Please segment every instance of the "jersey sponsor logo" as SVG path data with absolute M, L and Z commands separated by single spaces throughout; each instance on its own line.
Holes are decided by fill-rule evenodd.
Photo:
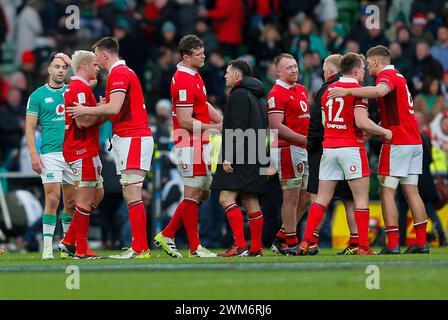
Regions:
M 271 97 L 268 101 L 269 109 L 271 109 L 275 108 L 275 97 Z
M 304 167 L 302 162 L 301 162 L 297 165 L 297 169 L 298 173 L 303 173 Z
M 298 117 L 300 119 L 306 118 L 310 118 L 310 115 L 308 114 L 303 114 Z
M 51 173 L 47 173 L 46 176 L 47 179 L 54 179 L 55 177 L 54 178 L 54 173 L 50 172 Z
M 77 175 L 77 171 L 76 168 L 72 167 L 74 168 L 71 168 L 74 175 Z
M 346 125 L 342 125 L 327 123 L 327 128 L 332 129 L 337 129 L 346 130 L 347 128 L 347 126 Z
M 116 81 L 118 82 L 114 82 L 113 81 L 112 86 L 119 86 L 124 84 L 124 82 L 122 81 Z
M 350 171 L 354 173 L 355 172 L 357 171 L 357 167 L 355 165 L 351 165 L 349 169 L 350 169 Z
M 81 92 L 77 94 L 78 101 L 81 105 L 82 104 L 86 103 L 86 97 L 84 93 L 85 92 Z
M 63 115 L 65 110 L 65 108 L 63 104 L 59 104 L 58 106 L 57 104 L 56 110 L 56 114 L 59 115 Z
M 187 101 L 187 91 L 185 90 L 179 90 L 179 101 Z
M 188 171 L 188 165 L 184 163 L 181 163 L 182 172 L 183 171 L 185 172 Z
M 55 100 L 51 97 L 46 97 L 44 101 L 46 102 L 44 103 L 53 103 L 54 101 Z

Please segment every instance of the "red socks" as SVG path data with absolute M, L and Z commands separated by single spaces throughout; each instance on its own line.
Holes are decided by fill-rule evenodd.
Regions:
M 290 247 L 294 246 L 298 244 L 298 240 L 296 232 L 292 232 L 294 233 L 285 233 L 286 239 L 286 244 Z
M 312 235 L 311 242 L 312 243 L 318 243 L 319 241 L 319 234 L 320 230 L 315 230 Z
M 74 212 L 74 221 L 76 218 L 76 227 L 74 232 L 76 240 L 76 255 L 82 256 L 86 254 L 88 246 L 87 240 L 88 232 L 90 221 L 90 216 L 93 210 L 88 210 L 80 207 L 76 204 Z
M 276 236 L 276 237 L 284 240 L 286 239 L 285 230 L 283 226 L 282 226 L 280 230 L 278 232 Z
M 414 228 L 416 232 L 416 245 L 420 247 L 425 245 L 426 243 L 426 232 L 427 220 L 424 221 L 419 223 L 416 223 L 414 224 Z
M 366 208 L 362 209 L 355 209 L 354 213 L 357 226 L 358 230 L 359 240 L 359 246 L 363 248 L 369 248 L 368 231 L 369 233 L 369 216 L 370 212 L 369 208 Z
M 304 236 L 303 241 L 310 243 L 313 238 L 313 234 L 323 217 L 325 213 L 326 209 L 327 208 L 315 202 L 313 202 L 310 207 Z
M 251 238 L 251 243 L 250 252 L 258 253 L 261 249 L 262 243 L 262 235 L 264 219 L 262 213 L 262 211 L 257 211 L 252 213 L 248 213 L 248 218 L 250 226 Z
M 351 247 L 355 247 L 359 246 L 359 238 L 358 233 L 351 233 L 350 236 L 349 244 Z
M 398 245 L 399 235 L 399 230 L 397 226 L 389 226 L 385 228 L 385 230 L 387 237 L 387 247 L 391 249 L 393 249 Z
M 181 202 L 183 202 L 182 216 L 184 225 L 187 235 L 190 247 L 190 253 L 195 252 L 200 244 L 198 227 L 199 211 L 199 203 L 191 199 L 185 199 Z
M 128 204 L 129 214 L 129 218 L 131 226 L 132 238 L 132 248 L 135 252 L 139 254 L 144 251 L 148 250 L 147 235 L 146 216 L 146 212 L 142 199 L 137 201 L 131 202 Z
M 246 248 L 246 243 L 244 235 L 244 220 L 243 215 L 237 204 L 233 203 L 225 208 L 225 212 L 227 216 L 227 219 L 232 230 L 234 235 L 235 245 L 240 248 Z
M 183 222 L 183 211 L 185 207 L 185 200 L 180 203 L 176 209 L 174 214 L 169 223 L 162 232 L 162 235 L 169 238 L 173 239 L 178 230 L 182 224 Z

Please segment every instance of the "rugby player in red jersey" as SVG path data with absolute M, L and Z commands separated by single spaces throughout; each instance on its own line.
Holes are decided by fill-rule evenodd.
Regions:
M 342 87 L 348 90 L 361 87 L 359 82 L 363 81 L 365 64 L 360 55 L 351 52 L 341 59 L 340 66 L 342 77 L 330 86 L 321 99 L 323 111 L 324 130 L 323 153 L 320 165 L 318 194 L 310 209 L 304 237 L 298 249 L 298 255 L 307 255 L 314 231 L 320 222 L 331 199 L 339 180 L 348 180 L 349 185 L 352 192 L 355 204 L 355 217 L 358 230 L 359 240 L 358 255 L 376 254 L 370 249 L 368 239 L 369 211 L 369 181 L 370 171 L 365 147 L 363 131 L 372 134 L 383 136 L 387 142 L 392 138 L 392 132 L 375 124 L 369 117 L 367 99 L 356 98 L 349 96 L 342 98 L 328 98 L 329 90 L 334 87 Z
M 421 253 L 426 254 L 430 252 L 426 242 L 426 231 L 427 217 L 425 208 L 418 191 L 418 175 L 422 173 L 422 161 L 423 153 L 422 142 L 414 112 L 413 100 L 404 76 L 396 70 L 393 65 L 390 65 L 391 57 L 390 51 L 384 46 L 377 46 L 368 50 L 367 55 L 369 74 L 376 78 L 376 86 L 352 89 L 338 88 L 332 90 L 330 97 L 335 98 L 345 96 L 350 96 L 368 98 L 377 98 L 379 103 L 381 125 L 394 133 L 391 141 L 384 141 L 381 151 L 379 163 L 379 170 L 378 174 L 381 182 L 381 200 L 383 216 L 386 228 L 387 244 L 379 253 L 386 254 L 400 254 L 398 234 L 398 212 L 395 200 L 396 187 L 400 183 L 414 219 L 414 228 L 416 232 L 416 243 L 408 248 L 404 253 L 410 254 Z

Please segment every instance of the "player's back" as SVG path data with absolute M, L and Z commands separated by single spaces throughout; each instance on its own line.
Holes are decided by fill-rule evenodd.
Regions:
M 355 107 L 361 107 L 368 109 L 367 99 L 356 98 L 352 96 L 350 96 L 328 99 L 329 89 L 334 87 L 351 88 L 357 88 L 362 87 L 354 78 L 342 77 L 339 80 L 330 85 L 322 97 L 321 103 L 323 112 L 324 136 L 323 147 L 326 148 L 353 147 L 364 147 L 364 140 L 362 131 L 356 127 L 354 113 Z
M 65 134 L 63 146 L 63 154 L 66 161 L 70 162 L 80 159 L 97 156 L 99 152 L 99 132 L 97 124 L 87 128 L 79 128 L 74 119 L 66 113 L 65 118 Z M 85 106 L 96 107 L 96 100 L 88 83 L 83 79 L 77 77 L 69 84 L 65 94 L 65 107 L 74 106 L 76 102 Z
M 172 110 L 173 118 L 174 140 L 177 147 L 193 146 L 193 137 L 192 133 L 181 129 L 177 116 L 177 112 L 178 108 L 193 108 L 193 112 L 192 117 L 206 124 L 210 124 L 210 117 L 208 109 L 206 90 L 202 79 L 198 72 L 191 69 L 179 66 L 172 79 L 171 84 Z M 209 140 L 207 134 L 202 134 L 198 138 L 202 140 L 202 144 L 206 144 Z
M 119 113 L 109 117 L 113 125 L 113 133 L 121 137 L 134 137 L 151 136 L 152 134 L 149 125 L 148 116 L 144 99 L 143 93 L 140 82 L 134 71 L 124 64 L 124 61 L 119 61 L 110 71 L 106 91 L 106 103 L 110 102 L 110 95 L 116 92 L 122 92 L 126 95 L 124 101 Z
M 422 143 L 420 136 L 416 119 L 414 113 L 414 103 L 405 78 L 397 71 L 392 66 L 388 66 L 380 72 L 376 80 L 377 84 L 382 83 L 389 87 L 390 91 L 386 96 L 378 99 L 380 111 L 381 125 L 386 128 L 391 130 L 393 134 L 390 144 L 397 145 L 413 145 Z

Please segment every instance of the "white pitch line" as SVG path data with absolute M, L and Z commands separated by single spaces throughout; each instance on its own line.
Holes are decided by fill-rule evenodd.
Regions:
M 382 267 L 448 267 L 448 261 L 444 260 L 438 261 L 413 261 L 409 260 L 403 261 L 375 261 L 332 262 L 322 262 L 300 263 L 296 262 L 280 263 L 276 262 L 230 263 L 223 262 L 209 263 L 187 263 L 165 264 L 91 264 L 77 264 L 81 271 L 177 271 L 193 271 L 197 270 L 210 271 L 218 270 L 223 271 L 267 271 L 290 270 L 305 270 L 309 271 L 318 270 L 350 269 L 362 267 L 364 268 L 369 265 L 373 264 Z M 31 265 L 27 266 L 0 266 L 0 272 L 21 272 L 25 271 L 34 272 L 65 272 L 67 265 Z

